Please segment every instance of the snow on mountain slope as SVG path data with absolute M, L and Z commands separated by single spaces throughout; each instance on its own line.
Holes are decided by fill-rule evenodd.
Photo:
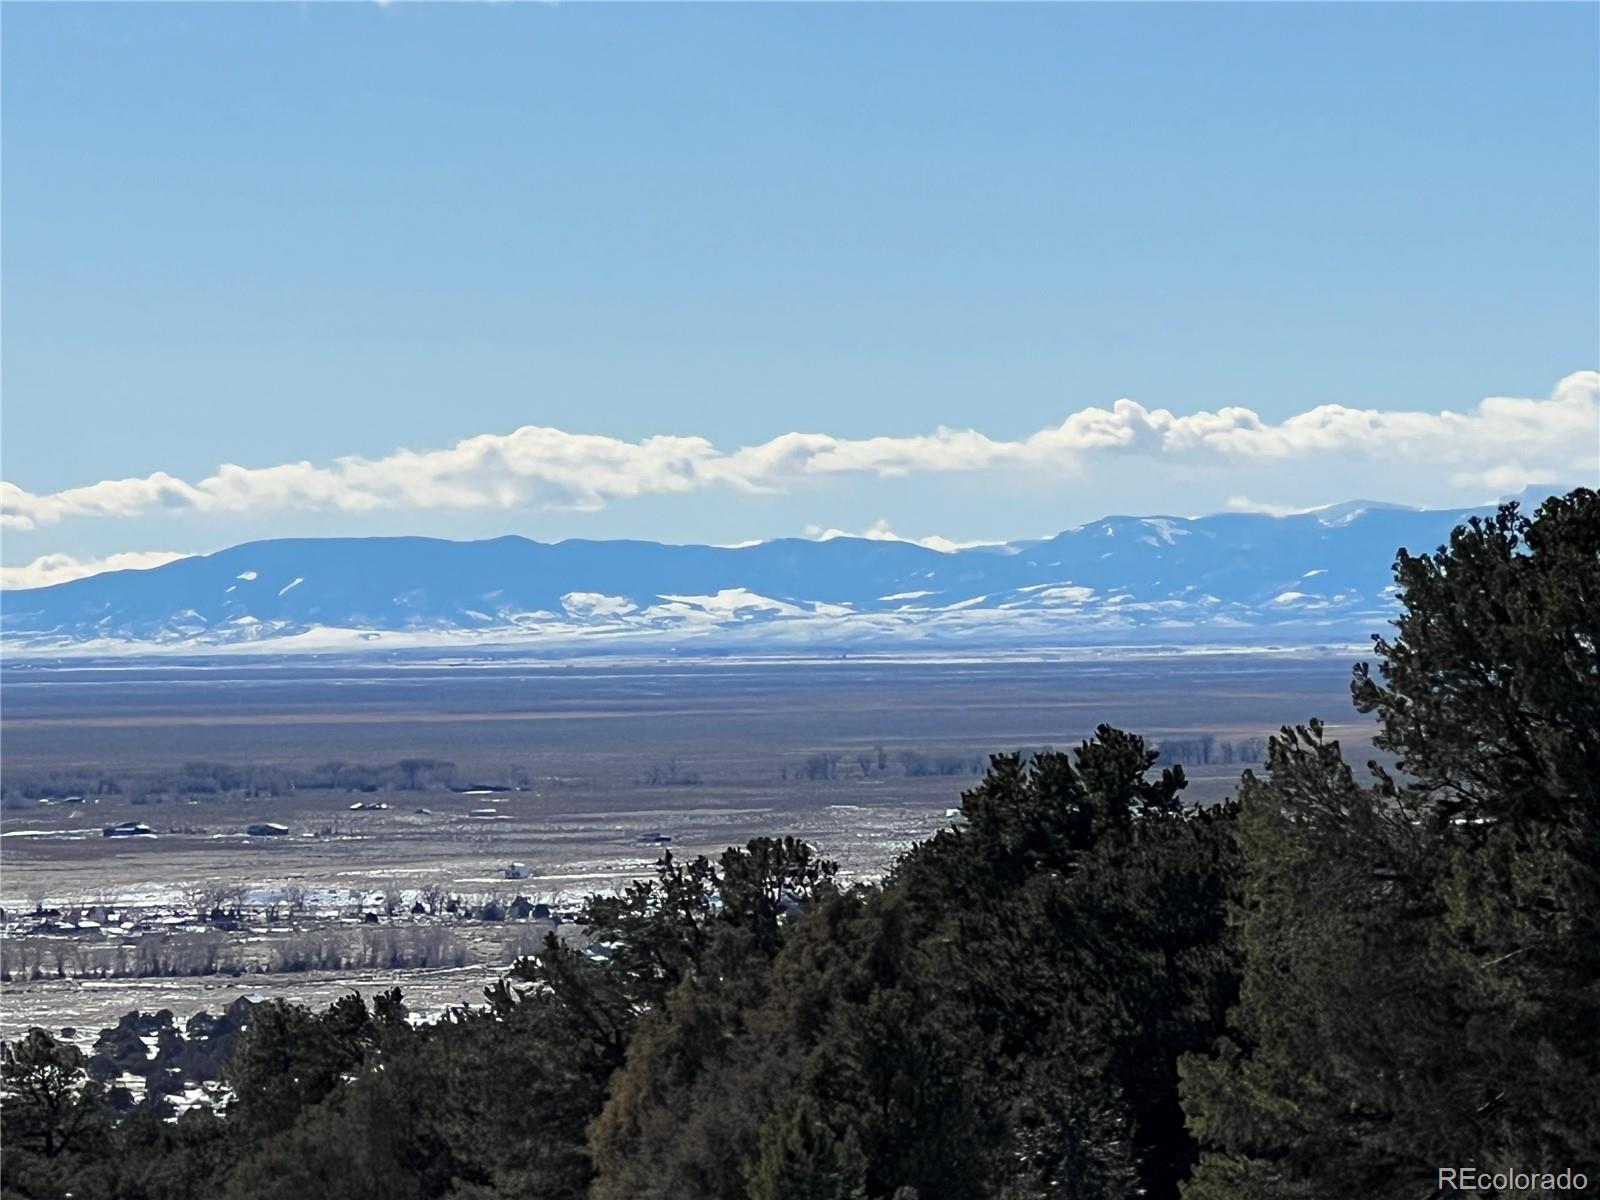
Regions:
M 1393 609 L 1390 568 L 1397 548 L 1431 550 L 1474 510 L 1431 511 L 1354 501 L 1288 517 L 1234 512 L 1199 518 L 1110 516 L 1045 539 L 945 552 L 906 542 L 840 537 L 819 541 L 786 539 L 738 547 L 574 540 L 549 545 L 513 536 L 469 543 L 420 538 L 296 539 L 256 542 L 146 570 L 113 572 L 46 587 L 0 593 L 0 638 L 8 655 L 211 650 L 230 646 L 281 651 L 467 644 L 530 644 L 535 646 L 786 649 L 810 647 L 1005 646 L 1087 643 L 1352 642 L 1382 629 Z

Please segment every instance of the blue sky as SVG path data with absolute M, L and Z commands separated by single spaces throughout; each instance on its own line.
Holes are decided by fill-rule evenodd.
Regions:
M 11 5 L 4 12 L 4 563 L 129 551 L 205 551 L 250 537 L 342 533 L 639 537 L 712 542 L 871 526 L 959 540 L 1043 534 L 1111 511 L 1192 513 L 1247 503 L 1292 508 L 1367 494 L 1419 503 L 1471 502 L 1545 477 L 1591 481 L 1600 457 L 1589 371 L 1600 365 L 1600 99 L 1594 66 L 1596 6 L 815 6 Z M 1376 453 L 1354 429 L 1399 430 L 1405 453 Z M 1091 435 L 1028 443 L 1088 409 Z M 1525 409 L 1478 412 L 1485 397 L 1523 398 Z M 563 434 L 480 442 L 529 425 Z M 798 431 L 828 440 L 798 448 L 773 440 Z M 936 434 L 976 430 L 984 446 Z

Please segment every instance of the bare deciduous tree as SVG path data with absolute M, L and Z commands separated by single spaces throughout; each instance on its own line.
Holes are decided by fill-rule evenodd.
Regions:
M 437 915 L 442 909 L 446 893 L 446 885 L 444 880 L 436 879 L 426 883 L 420 891 L 420 898 L 430 915 Z

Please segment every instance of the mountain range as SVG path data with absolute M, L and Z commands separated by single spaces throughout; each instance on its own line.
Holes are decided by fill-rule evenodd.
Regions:
M 1489 509 L 1431 510 L 1357 501 L 1291 515 L 1228 513 L 1195 518 L 1111 516 L 1041 539 L 943 551 L 908 542 L 865 538 L 783 539 L 734 548 L 624 540 L 543 543 L 516 536 L 461 542 L 417 537 L 286 539 L 254 542 L 144 570 L 113 572 L 0 596 L 0 641 L 9 656 L 258 650 L 280 652 L 514 645 L 558 654 L 600 650 L 795 652 L 1104 645 L 1346 645 L 1383 630 L 1394 609 L 1391 568 L 1397 548 L 1432 551 L 1467 517 Z

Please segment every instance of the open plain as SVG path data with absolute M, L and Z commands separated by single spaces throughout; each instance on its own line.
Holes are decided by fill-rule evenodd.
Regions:
M 586 893 L 610 891 L 648 873 L 661 852 L 714 854 L 759 835 L 802 837 L 854 879 L 880 874 L 906 846 L 944 825 L 993 752 L 1073 747 L 1103 721 L 1141 733 L 1185 765 L 1191 801 L 1222 800 L 1278 725 L 1323 717 L 1357 763 L 1370 756 L 1370 724 L 1348 704 L 1350 651 L 1035 657 L 1015 660 L 587 661 L 554 664 L 509 655 L 469 661 L 237 659 L 164 664 L 14 663 L 3 671 L 5 799 L 0 887 L 11 960 L 0 1033 L 35 1024 L 99 1027 L 132 1007 L 217 1010 L 238 994 L 287 995 L 314 1003 L 346 990 L 402 986 L 420 1008 L 472 1000 L 503 965 L 552 929 L 581 938 L 564 920 Z M 203 971 L 132 975 L 112 951 L 134 946 L 153 920 L 207 939 L 215 956 Z M 291 945 L 311 935 L 360 943 L 347 961 L 283 967 Z M 17 968 L 30 936 L 73 947 L 65 965 L 53 953 Z M 227 895 L 239 924 L 208 922 L 209 897 Z M 430 953 L 394 952 L 394 937 L 423 938 L 431 928 Z M 103 837 L 102 829 L 129 821 L 149 828 L 145 836 Z M 266 823 L 284 828 L 270 837 L 246 833 Z

